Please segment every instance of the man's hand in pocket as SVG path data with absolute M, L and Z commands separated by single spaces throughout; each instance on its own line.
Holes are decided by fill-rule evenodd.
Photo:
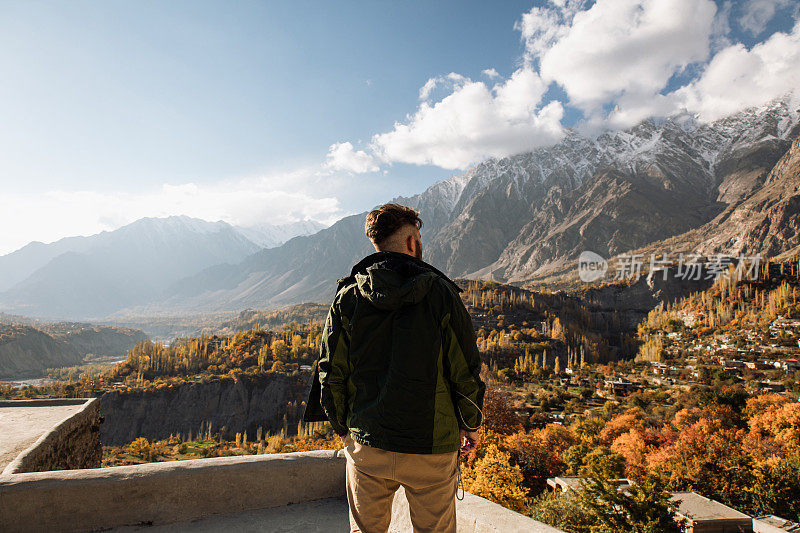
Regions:
M 474 450 L 479 440 L 479 435 L 477 431 L 467 431 L 462 429 L 460 430 L 461 450 L 462 452 L 466 452 Z

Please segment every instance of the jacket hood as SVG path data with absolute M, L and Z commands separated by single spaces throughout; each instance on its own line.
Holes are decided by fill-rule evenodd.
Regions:
M 450 283 L 456 292 L 462 292 L 461 288 L 436 268 L 421 260 L 403 253 L 383 251 L 374 253 L 364 258 L 352 268 L 350 276 L 340 279 L 339 289 L 345 283 L 355 280 L 360 294 L 379 309 L 395 309 L 407 304 L 417 303 L 427 295 L 436 278 L 440 277 Z

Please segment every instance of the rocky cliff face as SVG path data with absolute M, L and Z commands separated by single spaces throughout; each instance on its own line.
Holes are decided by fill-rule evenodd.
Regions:
M 295 376 L 275 374 L 252 381 L 226 379 L 205 383 L 195 382 L 151 392 L 139 391 L 110 391 L 100 398 L 100 412 L 105 418 L 101 428 L 101 442 L 105 445 L 126 445 L 140 436 L 150 440 L 168 438 L 172 433 L 188 437 L 189 433 L 195 436 L 210 423 L 212 434 L 220 432 L 223 439 L 234 439 L 237 432 L 247 431 L 248 439 L 254 440 L 258 426 L 275 433 L 286 427 L 289 435 L 295 432 L 302 410 L 301 403 L 304 399 L 310 377 L 306 372 Z
M 731 256 L 764 254 L 771 257 L 786 257 L 800 250 L 800 160 L 800 137 L 795 137 L 789 148 L 781 152 L 782 156 L 768 171 L 764 170 L 769 161 L 754 165 L 747 159 L 738 172 L 745 178 L 738 182 L 746 188 L 752 184 L 750 193 L 743 193 L 707 223 L 667 239 L 656 241 L 633 251 L 648 257 L 650 253 L 697 253 L 709 256 L 720 254 Z M 753 159 L 763 158 L 765 151 L 772 150 L 776 143 L 768 139 L 751 155 Z
M 673 269 L 666 280 L 658 272 L 652 276 L 642 276 L 628 284 L 607 284 L 600 287 L 592 287 L 582 293 L 582 303 L 590 312 L 601 313 L 616 312 L 621 318 L 624 327 L 633 332 L 652 309 L 659 305 L 672 303 L 692 293 L 708 289 L 713 283 L 713 279 L 706 279 L 705 270 L 701 279 L 683 279 L 675 276 Z
M 19 379 L 41 377 L 47 368 L 76 365 L 81 362 L 83 356 L 72 346 L 63 340 L 57 340 L 45 333 L 35 328 L 29 326 L 0 324 L 0 378 L 9 379 Z
M 82 323 L 59 322 L 50 324 L 45 324 L 39 327 L 55 339 L 64 341 L 77 350 L 81 356 L 89 355 L 103 357 L 122 357 L 139 342 L 149 339 L 141 330 L 132 328 L 112 326 L 105 326 Z
M 785 154 L 764 179 L 760 187 L 752 194 L 739 202 L 732 204 L 720 214 L 698 231 L 703 239 L 697 249 L 702 253 L 722 253 L 751 255 L 757 253 L 775 256 L 793 249 L 800 245 L 800 138 L 797 138 Z

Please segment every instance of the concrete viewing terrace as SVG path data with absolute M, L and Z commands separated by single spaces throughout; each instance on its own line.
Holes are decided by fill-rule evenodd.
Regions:
M 47 430 L 43 421 L 38 428 L 46 432 L 11 462 L 18 466 L 12 471 L 7 467 L 0 477 L 0 532 L 48 531 L 53 532 L 113 531 L 247 531 L 349 531 L 347 503 L 345 497 L 345 459 L 341 451 L 332 450 L 198 459 L 100 468 L 75 468 L 67 470 L 25 471 L 61 456 L 45 448 L 61 443 L 58 438 L 58 428 L 67 428 L 72 434 L 81 427 L 90 435 L 85 441 L 91 441 L 95 432 L 92 411 L 96 399 L 83 399 L 72 418 L 62 419 L 70 414 L 60 410 L 51 415 L 29 413 L 33 420 L 55 420 L 58 426 Z M 457 501 L 458 528 L 460 532 L 509 532 L 554 533 L 558 530 L 484 499 L 467 493 L 462 501 Z M 407 502 L 402 489 L 395 496 L 391 532 L 412 531 Z M 55 406 L 39 405 L 36 409 L 48 410 Z M 0 415 L 9 407 L 3 403 L 0 407 Z M 26 456 L 37 457 L 36 461 L 26 460 Z M 82 413 L 85 421 L 75 421 Z M 16 432 L 17 426 L 4 426 Z

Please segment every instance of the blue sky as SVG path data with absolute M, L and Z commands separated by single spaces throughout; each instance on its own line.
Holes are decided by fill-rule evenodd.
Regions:
M 0 224 L 14 223 L 20 230 L 0 236 L 0 255 L 35 239 L 47 242 L 63 236 L 112 229 L 142 216 L 185 214 L 246 225 L 310 217 L 329 223 L 346 214 L 362 211 L 400 194 L 410 195 L 485 158 L 506 155 L 557 141 L 563 127 L 599 128 L 624 127 L 648 115 L 669 113 L 681 106 L 709 120 L 753 101 L 754 95 L 720 105 L 714 94 L 731 68 L 722 64 L 720 76 L 702 78 L 717 55 L 739 44 L 745 57 L 778 32 L 793 38 L 798 6 L 792 0 L 755 0 L 711 3 L 694 13 L 699 0 L 674 0 L 673 10 L 687 17 L 661 32 L 654 0 L 623 0 L 632 9 L 613 18 L 628 17 L 632 39 L 609 42 L 609 73 L 642 34 L 659 58 L 633 56 L 630 78 L 586 87 L 604 58 L 573 62 L 568 73 L 558 65 L 588 53 L 589 29 L 612 19 L 607 2 L 504 2 L 140 2 L 1 2 L 0 11 L 0 177 L 6 201 L 0 198 Z M 784 89 L 796 80 L 794 71 L 786 67 L 785 77 L 766 92 Z M 689 44 L 671 48 L 657 41 L 664 38 Z M 793 49 L 797 42 L 791 39 L 769 45 Z M 419 93 L 429 80 L 436 80 L 424 98 Z M 675 37 L 684 26 L 691 26 L 691 35 Z M 752 87 L 749 93 L 764 94 L 764 87 Z M 597 19 L 581 27 L 580 17 Z M 652 79 L 642 89 L 639 77 Z M 559 35 L 543 35 L 555 27 Z
M 429 78 L 452 70 L 476 77 L 484 67 L 509 72 L 523 47 L 512 25 L 529 3 L 440 2 L 420 3 L 366 2 L 89 2 L 42 3 L 24 1 L 0 7 L 3 41 L 0 59 L 9 84 L 3 84 L 3 151 L 11 163 L 2 174 L 20 176 L 22 188 L 65 187 L 75 184 L 111 188 L 110 180 L 139 185 L 159 185 L 166 179 L 206 181 L 313 162 L 324 157 L 329 145 L 343 138 L 357 138 L 386 129 L 416 106 L 418 88 Z

